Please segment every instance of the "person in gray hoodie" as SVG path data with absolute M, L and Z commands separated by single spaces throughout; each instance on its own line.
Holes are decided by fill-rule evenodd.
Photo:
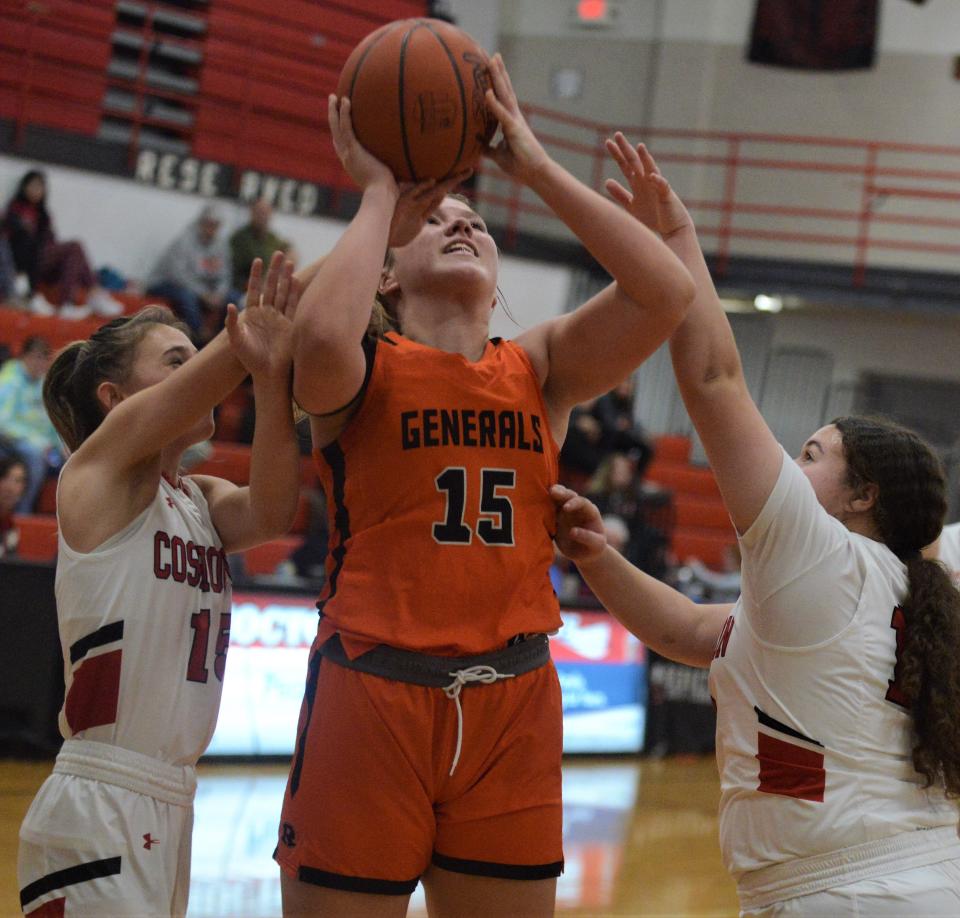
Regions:
M 167 300 L 175 312 L 190 328 L 192 337 L 197 344 L 201 344 L 215 335 L 223 325 L 227 302 L 237 302 L 237 295 L 231 291 L 231 260 L 228 240 L 219 234 L 223 221 L 223 212 L 216 203 L 207 203 L 193 222 L 173 241 L 160 259 L 149 279 L 147 294 Z

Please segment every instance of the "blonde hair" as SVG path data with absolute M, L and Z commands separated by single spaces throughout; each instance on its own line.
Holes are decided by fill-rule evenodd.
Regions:
M 367 334 L 373 337 L 381 337 L 389 331 L 401 331 L 400 321 L 395 309 L 395 305 L 385 296 L 378 292 L 375 296 L 375 300 L 367 330 Z M 394 249 L 388 248 L 384 258 L 382 276 L 395 266 Z M 464 204 L 473 209 L 473 204 L 468 197 L 459 193 L 452 192 L 444 196 Z

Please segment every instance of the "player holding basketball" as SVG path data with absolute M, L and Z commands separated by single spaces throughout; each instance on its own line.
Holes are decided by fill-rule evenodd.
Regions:
M 697 280 L 698 295 L 670 344 L 676 378 L 741 540 L 743 593 L 733 606 L 699 605 L 629 565 L 605 543 L 596 507 L 564 488 L 553 489 L 560 512 L 557 541 L 610 611 L 658 653 L 691 665 L 710 667 L 710 687 L 717 706 L 717 754 L 721 777 L 720 840 L 725 863 L 736 880 L 744 916 L 954 916 L 960 913 L 960 855 L 954 799 L 960 792 L 960 596 L 941 565 L 923 560 L 919 551 L 938 534 L 946 507 L 943 471 L 933 451 L 916 435 L 889 422 L 857 417 L 841 418 L 813 433 L 794 463 L 777 442 L 748 394 L 732 332 L 715 292 L 689 215 L 643 146 L 634 151 L 621 136 L 611 150 L 632 189 L 608 182 L 614 197 L 661 235 Z
M 413 240 L 384 257 L 398 191 L 391 172 L 359 146 L 352 132 L 348 100 L 330 99 L 330 124 L 338 155 L 364 192 L 358 213 L 305 292 L 296 319 L 294 396 L 310 414 L 317 458 L 330 506 L 332 549 L 282 818 L 277 851 L 286 915 L 404 915 L 410 894 L 422 878 L 431 915 L 551 916 L 563 860 L 561 845 L 561 698 L 546 639 L 561 623 L 548 575 L 555 515 L 547 490 L 557 477 L 557 453 L 572 405 L 610 389 L 662 343 L 681 320 L 693 287 L 687 272 L 652 233 L 549 159 L 525 122 L 500 56 L 493 59 L 489 105 L 504 131 L 504 142 L 490 153 L 503 169 L 539 194 L 616 280 L 578 310 L 505 341 L 488 337 L 496 295 L 498 252 L 480 217 L 462 200 L 446 196 Z M 363 337 L 378 292 L 399 327 L 377 339 Z
M 105 916 L 184 915 L 188 896 L 195 765 L 214 732 L 230 631 L 231 587 L 226 555 L 287 532 L 292 522 L 299 492 L 299 458 L 290 405 L 292 315 L 300 289 L 281 253 L 275 254 L 263 285 L 259 259 L 252 268 L 244 313 L 230 307 L 226 329 L 199 353 L 169 311 L 156 305 L 106 324 L 87 340 L 69 345 L 54 361 L 43 386 L 46 408 L 72 454 L 60 475 L 57 505 L 59 540 L 56 588 L 60 636 L 65 658 L 66 697 L 59 721 L 65 740 L 53 770 L 30 807 L 20 832 L 19 882 L 23 912 L 37 916 Z M 179 476 L 183 450 L 213 433 L 212 409 L 250 372 L 258 410 L 249 488 L 208 476 Z

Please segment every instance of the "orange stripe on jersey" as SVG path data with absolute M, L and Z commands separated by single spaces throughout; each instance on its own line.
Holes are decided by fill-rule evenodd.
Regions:
M 441 655 L 468 655 L 503 646 L 515 633 L 552 631 L 560 626 L 558 606 L 549 581 L 555 512 L 547 490 L 557 479 L 557 446 L 551 435 L 539 382 L 526 354 L 515 343 L 493 339 L 477 363 L 391 333 L 377 343 L 364 400 L 338 440 L 315 455 L 326 494 L 330 529 L 327 581 L 318 603 L 326 620 L 323 631 L 338 629 L 346 638 Z
M 122 650 L 119 649 L 87 658 L 74 672 L 65 703 L 65 715 L 71 732 L 75 734 L 85 729 L 116 722 L 121 670 Z

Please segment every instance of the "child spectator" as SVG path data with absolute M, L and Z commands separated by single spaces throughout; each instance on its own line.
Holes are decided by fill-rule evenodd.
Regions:
M 16 508 L 18 513 L 31 513 L 48 470 L 57 470 L 62 463 L 59 438 L 44 408 L 42 397 L 42 382 L 51 362 L 52 352 L 49 343 L 43 337 L 31 336 L 25 341 L 19 358 L 7 361 L 0 370 L 0 454 L 19 459 L 27 469 L 27 486 Z
M 19 542 L 19 531 L 13 517 L 14 509 L 21 499 L 27 484 L 27 474 L 25 464 L 17 458 L 0 457 L 0 559 L 16 555 Z

